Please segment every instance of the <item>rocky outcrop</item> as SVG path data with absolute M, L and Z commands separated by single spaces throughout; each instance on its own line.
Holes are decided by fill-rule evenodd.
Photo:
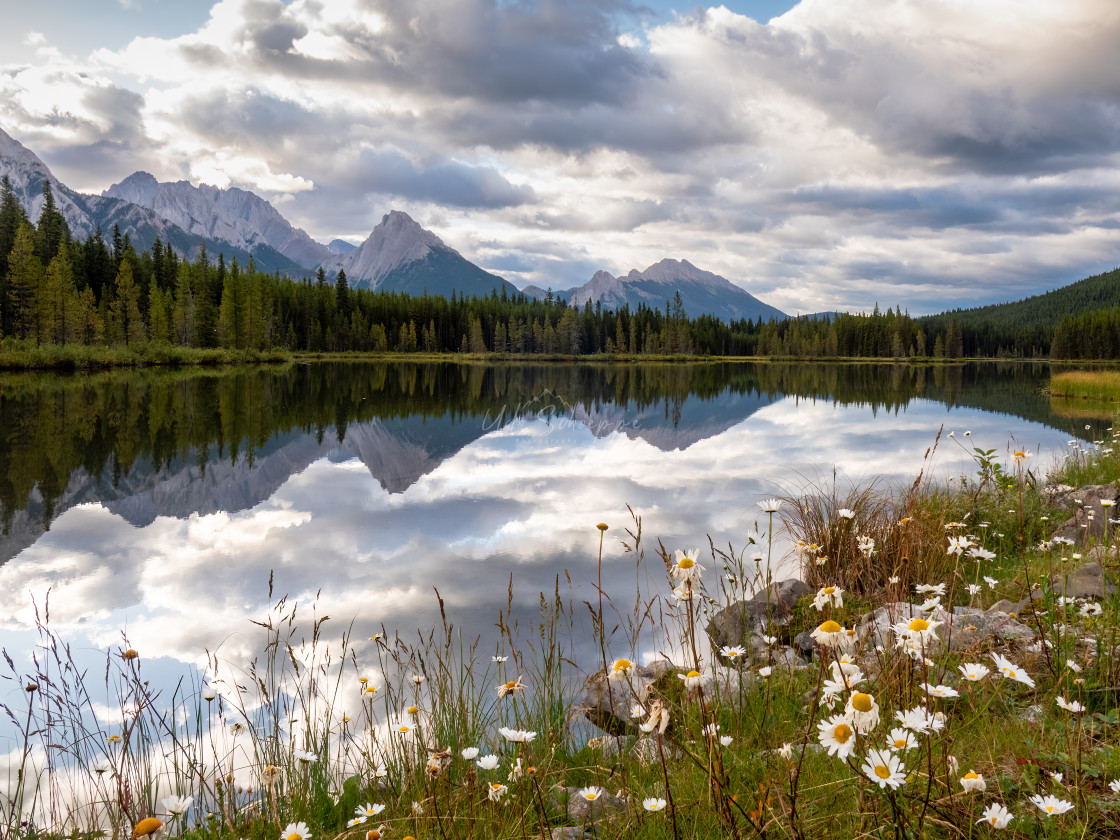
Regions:
M 722 647 L 744 646 L 750 661 L 766 660 L 770 646 L 763 640 L 763 636 L 781 636 L 783 628 L 788 627 L 798 600 L 813 591 L 807 584 L 797 578 L 774 583 L 769 587 L 755 594 L 751 599 L 734 603 L 714 615 L 708 623 L 706 630 L 717 656 L 726 664 L 735 664 L 718 652 Z
M 1065 485 L 1057 485 L 1052 489 L 1048 488 L 1043 497 L 1055 507 L 1073 507 L 1073 514 L 1053 532 L 1052 537 L 1060 537 L 1080 546 L 1085 546 L 1090 539 L 1097 540 L 1104 537 L 1109 516 L 1117 516 L 1116 503 L 1120 492 L 1115 485 L 1089 485 L 1075 489 Z M 1108 524 L 1108 530 L 1114 534 L 1119 526 Z
M 1066 575 L 1055 575 L 1051 580 L 1050 588 L 1057 595 L 1073 598 L 1099 599 L 1118 593 L 1114 576 L 1106 575 L 1099 562 L 1088 562 Z

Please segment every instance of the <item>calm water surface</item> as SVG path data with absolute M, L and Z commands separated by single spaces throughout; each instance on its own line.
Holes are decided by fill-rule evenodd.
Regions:
M 445 600 L 448 617 L 489 654 L 501 645 L 495 623 L 512 590 L 513 616 L 527 625 L 537 613 L 540 593 L 560 588 L 578 602 L 596 599 L 598 521 L 609 524 L 603 559 L 604 589 L 632 605 L 636 579 L 650 592 L 665 590 L 660 564 L 649 551 L 645 570 L 622 547 L 631 507 L 642 519 L 647 546 L 743 545 L 752 529 L 766 530 L 756 503 L 815 477 L 912 479 L 942 426 L 945 434 L 932 462 L 944 477 L 973 471 L 962 443 L 1005 450 L 1009 443 L 1039 452 L 1035 468 L 1060 455 L 1069 440 L 1099 431 L 1054 415 L 1041 391 L 1049 375 L 1045 366 L 997 365 L 954 367 L 760 365 L 498 366 L 437 364 L 316 364 L 281 369 L 10 377 L 0 380 L 0 514 L 0 642 L 23 669 L 35 646 L 35 605 L 44 616 L 49 592 L 50 624 L 83 656 L 128 642 L 143 653 L 152 680 L 200 666 L 208 649 L 233 660 L 256 654 L 262 637 L 249 622 L 269 610 L 269 577 L 275 594 L 330 616 L 338 634 L 352 621 L 360 637 L 385 628 L 409 636 L 439 620 L 435 587 Z M 786 552 L 779 534 L 774 557 Z

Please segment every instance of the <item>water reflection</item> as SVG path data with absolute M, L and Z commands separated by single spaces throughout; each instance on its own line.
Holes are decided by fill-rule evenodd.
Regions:
M 1019 446 L 1057 452 L 1083 423 L 1053 417 L 1039 387 L 1046 370 L 1031 366 L 923 368 L 901 366 L 665 365 L 539 367 L 362 364 L 226 372 L 13 378 L 0 387 L 0 420 L 7 431 L 0 482 L 4 530 L 0 576 L 0 641 L 15 655 L 26 659 L 34 616 L 29 595 L 51 598 L 51 624 L 76 645 L 103 649 L 120 641 L 121 628 L 146 655 L 200 664 L 207 648 L 234 660 L 257 653 L 258 638 L 247 621 L 268 609 L 267 583 L 305 605 L 317 597 L 340 631 L 352 618 L 359 638 L 385 627 L 408 636 L 439 619 L 433 588 L 444 597 L 449 618 L 486 651 L 498 643 L 495 624 L 512 588 L 514 617 L 527 626 L 536 614 L 540 593 L 569 588 L 574 603 L 595 599 L 597 521 L 609 523 L 603 585 L 624 610 L 633 604 L 636 581 L 648 592 L 667 592 L 658 561 L 638 569 L 619 541 L 629 524 L 627 504 L 642 515 L 647 539 L 671 548 L 714 542 L 741 546 L 759 517 L 755 502 L 802 478 L 822 475 L 912 477 L 941 425 L 971 430 L 975 444 L 1002 449 L 1012 435 Z M 949 476 L 969 468 L 963 448 L 942 445 L 937 464 Z M 579 642 L 592 661 L 589 626 Z

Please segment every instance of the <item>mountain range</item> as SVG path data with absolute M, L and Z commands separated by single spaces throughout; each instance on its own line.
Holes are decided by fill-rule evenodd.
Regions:
M 493 291 L 513 295 L 519 291 L 511 282 L 474 264 L 400 210 L 389 211 L 360 246 L 337 239 L 326 246 L 292 224 L 266 200 L 248 190 L 191 184 L 187 181 L 161 182 L 148 172 L 136 172 L 97 195 L 80 194 L 58 180 L 40 158 L 0 128 L 0 175 L 6 175 L 31 220 L 37 219 L 43 205 L 43 182 L 51 182 L 56 204 L 76 237 L 83 239 L 99 231 L 107 240 L 115 224 L 139 250 L 148 250 L 158 237 L 181 257 L 196 260 L 203 246 L 212 259 L 220 253 L 244 263 L 252 256 L 260 270 L 283 273 L 293 278 L 309 277 L 321 269 L 332 278 L 344 270 L 351 287 L 410 294 L 486 296 Z M 691 317 L 707 314 L 724 320 L 785 318 L 784 314 L 728 280 L 682 260 L 664 259 L 643 270 L 617 276 L 598 270 L 586 284 L 553 295 L 580 308 L 591 301 L 609 309 L 644 306 L 661 309 L 679 293 L 686 313 Z M 547 292 L 531 285 L 524 294 L 543 298 Z

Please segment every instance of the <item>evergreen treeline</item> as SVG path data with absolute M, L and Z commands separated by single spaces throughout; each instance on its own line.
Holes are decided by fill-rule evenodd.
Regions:
M 320 269 L 315 280 L 295 280 L 258 270 L 251 256 L 245 266 L 220 254 L 212 264 L 203 248 L 195 263 L 180 259 L 174 250 L 157 239 L 150 249 L 139 253 L 115 225 L 107 243 L 100 230 L 82 242 L 75 240 L 54 201 L 49 181 L 44 183 L 44 207 L 32 225 L 6 178 L 0 184 L 0 335 L 37 344 L 132 345 L 153 342 L 189 347 L 303 351 L 446 352 L 586 355 L 591 354 L 942 358 L 1019 356 L 1039 357 L 1048 354 L 1059 313 L 1077 313 L 1107 301 L 1120 306 L 1120 270 L 1019 302 L 914 319 L 899 310 L 764 322 L 744 319 L 728 325 L 707 315 L 689 319 L 679 296 L 661 308 L 605 310 L 599 304 L 576 308 L 550 296 L 543 300 L 495 292 L 483 298 L 402 295 L 350 289 L 344 272 L 331 284 Z M 1079 335 L 1079 343 L 1061 342 L 1059 349 L 1074 347 L 1081 356 L 1116 356 L 1115 344 L 1094 343 L 1088 349 Z

